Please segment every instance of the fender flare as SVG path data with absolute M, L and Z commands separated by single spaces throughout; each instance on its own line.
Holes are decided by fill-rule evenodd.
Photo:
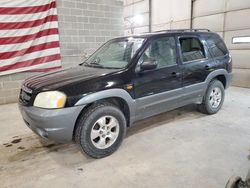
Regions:
M 111 89 L 100 91 L 93 93 L 87 94 L 89 95 L 83 96 L 80 100 L 79 99 L 75 105 L 76 106 L 82 105 L 86 105 L 94 102 L 100 100 L 114 97 L 117 98 L 123 99 L 127 104 L 129 108 L 130 114 L 130 120 L 133 121 L 133 118 L 135 114 L 135 100 L 131 97 L 129 93 L 123 89 L 119 89 L 118 88 L 114 89 Z
M 220 69 L 216 70 L 210 73 L 207 77 L 205 81 L 206 85 L 207 88 L 208 84 L 212 81 L 211 80 L 220 75 L 221 75 L 225 76 L 226 80 L 226 85 L 225 89 L 226 88 L 229 86 L 231 79 L 231 74 L 229 73 L 224 69 Z

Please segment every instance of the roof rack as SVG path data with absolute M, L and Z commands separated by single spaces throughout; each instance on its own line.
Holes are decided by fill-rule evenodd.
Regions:
M 166 30 L 154 31 L 157 32 L 198 32 L 202 31 L 205 32 L 203 31 L 207 32 L 211 32 L 210 31 L 209 29 L 172 29 L 174 30 L 169 29 L 171 30 Z

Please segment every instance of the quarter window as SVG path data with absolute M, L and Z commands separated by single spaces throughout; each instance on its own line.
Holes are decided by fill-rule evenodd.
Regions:
M 208 39 L 207 42 L 208 46 L 210 51 L 214 57 L 219 57 L 223 56 L 227 54 L 227 49 L 225 45 L 221 39 L 213 37 L 212 39 L 212 37 Z
M 180 40 L 181 50 L 183 62 L 186 62 L 193 61 L 205 58 L 205 54 L 203 45 L 202 44 L 199 39 L 191 37 L 187 38 L 181 38 Z
M 142 57 L 143 61 L 150 59 L 157 61 L 158 66 L 156 67 L 159 68 L 176 64 L 176 46 L 174 37 L 164 37 L 155 40 L 151 43 L 144 53 Z

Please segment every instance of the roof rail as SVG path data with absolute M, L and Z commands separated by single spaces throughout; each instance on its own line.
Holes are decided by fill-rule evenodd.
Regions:
M 208 29 L 174 29 L 172 30 L 171 28 L 170 30 L 166 30 L 154 31 L 157 32 L 200 32 L 201 31 L 210 32 L 210 30 Z

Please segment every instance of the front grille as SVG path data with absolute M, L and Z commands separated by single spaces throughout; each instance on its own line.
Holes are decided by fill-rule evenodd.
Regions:
M 30 101 L 32 94 L 32 90 L 23 85 L 20 92 L 19 99 L 20 103 L 24 105 L 28 105 Z

